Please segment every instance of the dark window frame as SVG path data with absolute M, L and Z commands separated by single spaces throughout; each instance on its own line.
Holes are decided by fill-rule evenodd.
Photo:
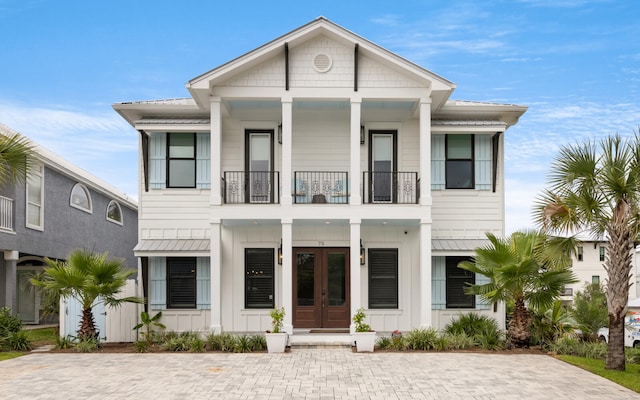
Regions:
M 459 268 L 458 264 L 463 261 L 469 261 L 471 257 L 461 256 L 448 256 L 445 258 L 446 294 L 446 309 L 476 309 L 476 299 L 475 295 L 470 295 L 464 294 L 464 288 L 469 284 L 476 284 L 475 273 Z
M 244 286 L 244 309 L 273 309 L 275 306 L 275 248 L 245 248 L 245 260 L 244 269 L 245 273 Z M 264 301 L 253 304 L 250 294 L 251 283 L 264 285 L 265 282 L 259 282 L 270 280 L 270 282 L 266 282 L 269 287 L 266 293 L 270 292 L 270 301 Z M 257 254 L 262 265 L 256 266 L 250 265 L 253 261 L 249 259 L 251 253 Z M 270 272 L 270 276 L 264 273 L 264 269 Z M 258 286 L 257 290 L 261 290 Z M 260 267 L 262 270 L 258 270 Z
M 599 260 L 600 262 L 604 262 L 605 261 L 606 253 L 606 247 L 604 246 L 600 246 L 599 249 Z
M 399 277 L 398 248 L 370 248 L 368 251 L 368 309 L 399 309 Z M 378 268 L 377 264 L 379 255 L 385 254 L 393 256 L 394 260 L 392 267 L 392 271 L 389 271 L 385 274 L 378 274 Z M 379 296 L 379 285 L 385 285 L 385 283 L 389 284 L 388 289 L 395 293 L 390 296 Z M 389 260 L 380 260 L 380 262 L 386 262 Z
M 459 137 L 463 135 L 459 135 L 445 134 L 445 189 L 475 189 L 475 134 L 463 134 L 470 137 L 470 158 L 449 158 L 449 138 L 454 136 Z M 452 182 L 450 182 L 449 173 L 452 171 L 453 165 L 462 163 L 462 162 L 470 164 L 470 174 L 469 185 L 465 186 L 454 186 Z
M 577 261 L 578 261 L 582 262 L 584 259 L 584 249 L 582 246 L 578 246 L 577 251 Z
M 168 257 L 166 260 L 166 273 L 167 293 L 166 297 L 167 309 L 197 309 L 197 257 Z M 178 303 L 173 294 L 178 292 L 185 296 L 183 288 L 179 286 L 190 285 L 191 294 L 188 302 Z M 183 270 L 183 277 L 174 277 L 173 273 L 177 274 L 178 272 L 171 269 L 180 267 L 186 269 L 190 267 L 191 271 L 192 277 L 188 276 Z
M 167 132 L 166 148 L 166 157 L 167 161 L 166 166 L 166 188 L 196 188 L 197 174 L 197 136 L 195 132 Z M 171 185 L 171 167 L 172 161 L 192 161 L 193 165 L 193 185 Z M 171 138 L 177 135 L 187 135 L 191 133 L 193 140 L 193 157 L 171 157 Z

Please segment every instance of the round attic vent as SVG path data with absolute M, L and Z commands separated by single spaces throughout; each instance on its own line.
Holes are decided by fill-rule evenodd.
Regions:
M 313 66 L 316 71 L 322 73 L 326 72 L 330 70 L 332 66 L 332 60 L 330 56 L 326 54 L 322 53 L 316 55 L 313 60 Z

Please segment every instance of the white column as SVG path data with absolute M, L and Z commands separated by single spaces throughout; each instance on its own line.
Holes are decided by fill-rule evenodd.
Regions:
M 281 199 L 281 204 L 286 205 L 292 205 L 292 183 L 293 179 L 292 164 L 292 98 L 282 98 L 282 169 L 281 184 L 282 188 Z
M 222 139 L 222 129 L 221 98 L 212 96 L 210 99 L 210 132 L 211 138 L 210 142 L 211 176 L 211 196 L 210 201 L 211 205 L 222 205 L 221 183 L 222 171 L 221 165 Z
M 361 161 L 360 157 L 361 151 L 360 137 L 361 123 L 361 98 L 351 98 L 351 112 L 350 135 L 350 205 L 362 205 L 361 188 L 361 174 L 360 167 Z
M 350 221 L 350 292 L 351 318 L 362 305 L 361 282 L 361 277 L 360 252 L 361 226 L 361 219 L 357 218 L 352 218 Z M 350 329 L 350 333 L 355 333 L 355 327 L 351 320 Z
M 11 309 L 14 316 L 17 312 L 17 261 L 19 257 L 19 251 L 4 251 L 5 269 L 5 305 Z
M 281 272 L 282 294 L 281 304 L 285 309 L 286 314 L 283 323 L 283 330 L 291 335 L 293 332 L 292 318 L 293 308 L 293 296 L 292 273 L 293 264 L 292 249 L 292 219 L 282 219 L 282 244 L 283 260 Z
M 421 99 L 420 104 L 419 138 L 420 158 L 419 172 L 420 182 L 420 205 L 431 205 L 431 119 L 431 98 L 427 98 L 425 99 Z
M 210 330 L 213 332 L 222 332 L 221 314 L 222 310 L 221 281 L 222 277 L 221 270 L 222 259 L 221 232 L 221 219 L 212 219 L 211 224 L 210 253 L 210 291 L 211 297 L 210 301 L 211 313 Z
M 431 255 L 431 220 L 421 220 L 420 227 L 420 259 L 419 287 L 420 299 L 420 328 L 427 328 L 432 326 L 432 278 Z

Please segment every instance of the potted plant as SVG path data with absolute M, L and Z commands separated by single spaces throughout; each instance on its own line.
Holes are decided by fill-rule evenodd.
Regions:
M 355 331 L 352 336 L 355 343 L 357 352 L 373 352 L 376 339 L 376 332 L 371 329 L 370 325 L 364 322 L 366 315 L 363 308 L 361 306 L 352 319 L 355 326 Z
M 288 333 L 282 332 L 283 326 L 283 320 L 285 315 L 285 311 L 284 307 L 272 309 L 269 314 L 272 319 L 272 330 L 267 330 L 265 334 L 267 343 L 267 348 L 269 353 L 284 353 L 288 340 Z

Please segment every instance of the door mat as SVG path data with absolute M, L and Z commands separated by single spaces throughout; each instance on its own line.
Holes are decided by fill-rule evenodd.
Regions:
M 333 334 L 342 333 L 349 333 L 349 329 L 312 329 L 308 332 L 311 333 L 329 333 Z

